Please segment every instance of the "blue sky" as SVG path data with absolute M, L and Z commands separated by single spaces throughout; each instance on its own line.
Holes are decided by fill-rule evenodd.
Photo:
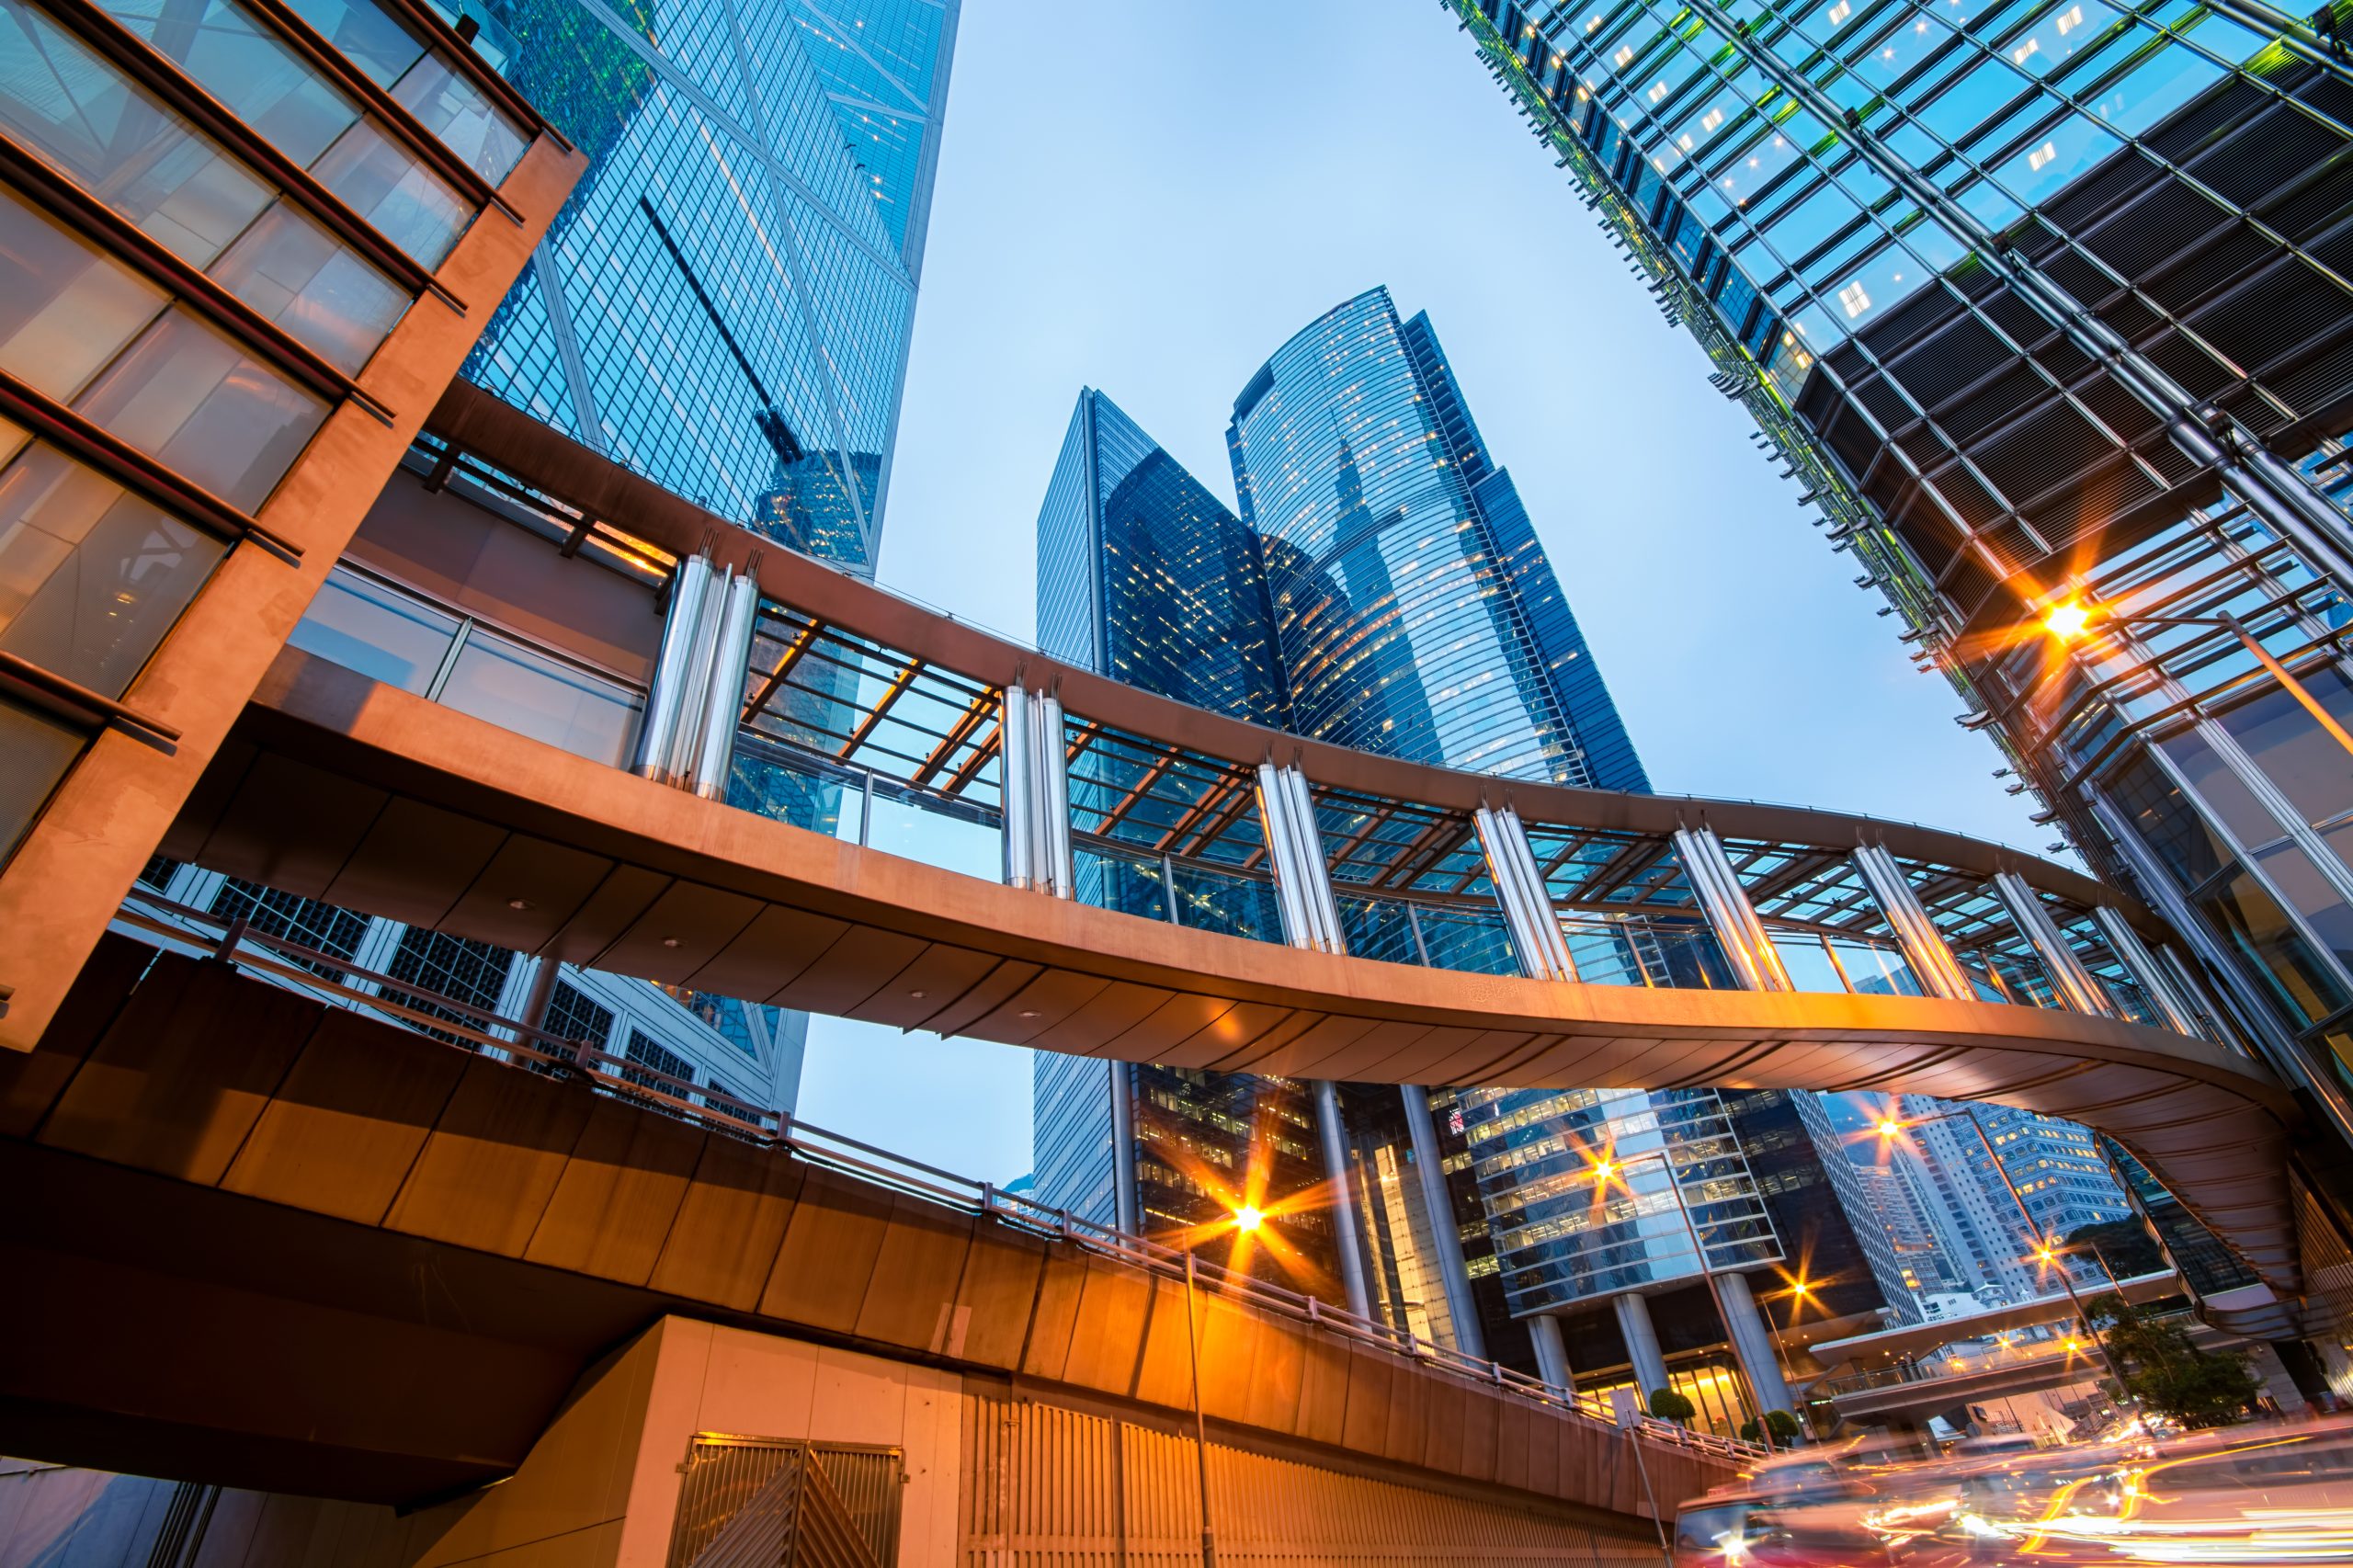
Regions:
M 1512 472 L 1657 789 L 1802 802 L 1929 823 L 2037 849 L 2051 840 L 1990 776 L 2001 759 L 1952 722 L 1961 702 L 1941 678 L 1915 674 L 1849 557 L 1832 553 L 1738 410 L 1708 386 L 1706 359 L 1686 332 L 1669 328 L 1435 0 L 1101 0 L 1078 7 L 1029 0 L 966 0 L 880 565 L 889 585 L 1026 641 L 1032 626 L 1033 521 L 1079 387 L 1097 385 L 1217 493 L 1232 499 L 1222 432 L 1233 396 L 1276 346 L 1333 304 L 1384 282 L 1404 313 L 1428 310 L 1492 451 Z M 973 1176 L 1002 1181 L 1029 1168 L 1029 1055 L 1017 1050 L 813 1019 L 801 1104 L 805 1118 Z

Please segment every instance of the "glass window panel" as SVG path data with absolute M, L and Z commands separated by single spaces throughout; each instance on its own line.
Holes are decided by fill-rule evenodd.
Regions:
M 1855 62 L 1854 72 L 1863 80 L 1882 90 L 1924 62 L 1952 36 L 1941 21 L 1923 12 L 1902 23 L 1875 42 L 1870 50 Z
M 1744 206 L 1772 179 L 1800 157 L 1804 147 L 1819 135 L 1818 124 L 1802 113 L 1778 127 L 1721 166 L 1713 180 L 1713 188 L 1735 206 Z
M 2287 690 L 2274 689 L 2223 713 L 2220 722 L 2308 822 L 2315 824 L 2353 810 L 2353 759 Z M 2342 725 L 2353 730 L 2353 687 L 2336 671 L 2324 667 L 2300 678 L 2307 692 Z
M 1949 145 L 1957 144 L 1968 132 L 1992 119 L 2029 85 L 2025 78 L 2004 61 L 1991 60 L 1983 62 L 1918 112 L 1917 119 L 1929 131 Z
M 1842 333 L 1856 330 L 1859 324 L 1918 291 L 1933 276 L 1930 270 L 1902 247 L 1890 244 L 1859 265 L 1854 271 L 1824 290 L 1836 304 L 1836 320 Z
M 472 209 L 448 183 L 416 162 L 408 151 L 386 137 L 373 120 L 363 120 L 352 126 L 312 170 L 318 179 L 398 247 L 427 267 L 438 267 L 472 219 Z
M 2120 140 L 2081 115 L 2069 115 L 2043 139 L 2025 148 L 1994 171 L 2013 196 L 2028 206 L 2035 206 L 2122 145 Z
M 282 200 L 263 215 L 210 271 L 216 281 L 347 374 L 356 374 L 392 329 L 409 303 L 409 297 L 381 272 L 291 204 Z
M 85 742 L 85 735 L 49 717 L 0 698 L 0 864 L 12 855 L 52 791 L 74 764 Z
M 996 826 L 931 808 L 921 795 L 899 799 L 879 789 L 874 795 L 868 830 L 868 846 L 992 882 L 1002 881 L 1004 850 Z
M 233 341 L 176 307 L 165 315 L 75 403 L 77 411 L 239 509 L 257 510 L 325 417 L 326 403 L 242 351 Z
M 0 187 L 0 366 L 51 398 L 68 403 L 109 359 L 164 308 L 165 295 L 74 235 L 51 222 Z
M 2178 767 L 2193 790 L 2244 847 L 2256 848 L 2283 835 L 2284 828 L 2230 768 L 2221 756 L 2193 733 L 2163 741 L 2161 750 Z
M 2336 888 L 2325 880 L 2301 846 L 2284 843 L 2256 856 L 2257 861 L 2272 886 L 2302 916 L 2311 932 L 2344 963 L 2353 965 L 2353 913 Z
M 2185 891 L 2193 890 L 2212 878 L 2233 858 L 2233 852 L 2168 777 L 2150 759 L 2141 756 L 2117 771 L 2108 788 L 2109 795 L 2150 849 L 2157 855 Z
M 1834 183 L 1825 183 L 1808 198 L 1765 225 L 1765 234 L 1786 262 L 1793 265 L 1832 235 L 1838 228 L 1859 215 L 1859 208 L 1845 190 Z
M 288 640 L 291 645 L 413 694 L 426 695 L 460 623 L 456 618 L 339 569 L 333 572 Z
M 186 526 L 47 445 L 33 443 L 0 476 L 0 648 L 109 697 L 119 697 L 216 565 L 227 546 Z
M 2223 75 L 2223 68 L 2179 43 L 2168 43 L 2098 99 L 2094 111 L 2128 136 L 2141 133 Z
M 165 110 L 43 16 L 16 0 L 0 0 L 0 125 L 146 232 L 199 267 L 209 263 L 268 203 L 271 189 L 182 120 Z
M 2314 954 L 2276 902 L 2249 871 L 2241 870 L 2210 896 L 2198 900 L 2199 907 L 2234 948 L 2252 960 L 2279 997 L 2306 1023 L 2316 1021 L 2347 1006 L 2347 996 L 2334 972 Z
M 290 0 L 290 8 L 382 87 L 391 87 L 425 51 L 425 45 L 404 25 L 369 0 Z
M 437 54 L 427 53 L 409 69 L 394 87 L 392 95 L 465 163 L 494 187 L 503 181 L 519 158 L 527 142 L 522 131 L 474 85 Z
M 634 733 L 638 699 L 624 687 L 572 668 L 477 628 L 469 637 L 439 694 L 439 700 L 454 709 L 587 758 L 618 767 L 625 760 Z
M 358 108 L 244 10 L 227 0 L 101 0 L 103 7 L 297 163 L 308 166 L 358 116 Z
M 2014 63 L 2034 77 L 2047 76 L 2100 40 L 2118 15 L 2098 0 L 2067 0 L 2066 4 L 2045 13 L 2024 35 L 2010 39 L 2001 47 Z

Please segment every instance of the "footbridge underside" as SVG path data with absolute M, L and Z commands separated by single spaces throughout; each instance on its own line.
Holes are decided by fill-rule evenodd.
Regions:
M 1585 984 L 1468 973 L 1357 959 L 1195 930 L 999 885 L 667 789 L 291 651 L 284 654 L 164 845 L 163 852 L 297 893 L 627 975 L 809 1011 L 1041 1049 L 1210 1069 L 1355 1081 L 1596 1087 L 1706 1085 L 1918 1093 L 2011 1105 L 2086 1123 L 2131 1147 L 2282 1294 L 2299 1288 L 2286 1156 L 2290 1098 L 2258 1065 L 2205 1041 L 2084 1012 L 1909 996 Z M 1720 828 L 1736 831 L 1743 807 L 1709 803 Z

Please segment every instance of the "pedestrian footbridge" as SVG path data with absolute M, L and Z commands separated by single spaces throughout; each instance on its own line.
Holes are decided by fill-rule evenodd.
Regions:
M 460 384 L 452 391 L 182 812 L 161 853 L 340 905 L 689 989 L 943 1034 L 1133 1061 L 1313 1078 L 1539 1086 L 1732 1085 L 1923 1093 L 2015 1106 L 2082 1121 L 2128 1146 L 2282 1296 L 2302 1288 L 2287 1148 L 2297 1114 L 2289 1088 L 2226 1040 L 2219 1006 L 2158 942 L 2164 928 L 2101 883 L 2004 847 L 1907 824 L 1768 804 L 1570 790 L 1414 766 L 1233 722 L 1124 687 L 759 541 Z

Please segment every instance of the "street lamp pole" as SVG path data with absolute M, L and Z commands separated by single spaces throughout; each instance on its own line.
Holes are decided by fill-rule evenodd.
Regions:
M 1215 1568 L 1215 1549 L 1211 1521 L 1205 1419 L 1201 1391 L 1199 1345 L 1195 1316 L 1195 1299 L 1198 1288 L 1196 1256 L 1189 1245 L 1185 1251 L 1187 1334 L 1190 1371 L 1192 1413 L 1195 1424 L 1197 1469 L 1201 1524 L 1201 1555 L 1204 1568 Z

